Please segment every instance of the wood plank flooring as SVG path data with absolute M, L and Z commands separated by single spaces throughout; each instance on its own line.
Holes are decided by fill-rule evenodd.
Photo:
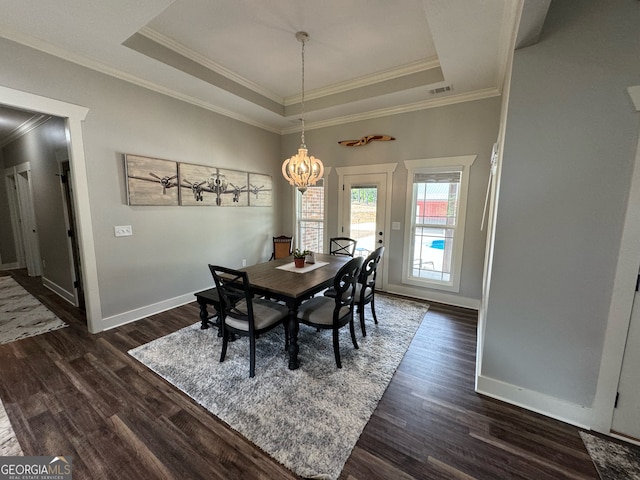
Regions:
M 291 479 L 298 478 L 127 354 L 128 350 L 198 321 L 198 306 L 193 303 L 97 335 L 88 334 L 83 314 L 21 271 L 13 271 L 14 278 L 71 326 L 43 335 L 0 346 L 0 395 L 25 455 L 72 455 L 74 479 Z M 339 477 L 344 480 L 478 479 L 595 479 L 599 478 L 575 427 L 478 395 L 473 391 L 476 337 L 476 312 L 432 304 L 408 351 Z M 212 361 L 217 361 L 218 352 L 212 352 Z

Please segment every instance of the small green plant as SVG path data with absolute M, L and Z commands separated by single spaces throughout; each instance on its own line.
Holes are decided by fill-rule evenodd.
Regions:
M 294 258 L 304 258 L 311 253 L 309 250 L 301 250 L 297 248 L 296 248 L 293 253 Z

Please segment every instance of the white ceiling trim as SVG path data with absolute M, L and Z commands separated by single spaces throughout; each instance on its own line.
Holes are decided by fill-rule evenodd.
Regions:
M 4 30 L 1 36 L 10 40 L 84 67 L 110 76 L 144 88 L 208 110 L 239 121 L 274 133 L 281 134 L 280 129 L 258 122 L 251 118 L 186 95 L 174 90 L 143 79 L 95 61 L 81 55 L 74 54 L 30 36 L 10 31 Z
M 192 50 L 178 42 L 148 27 L 143 27 L 137 33 L 177 53 L 235 82 L 280 104 L 283 104 L 283 98 L 253 82 L 231 71 L 202 55 Z
M 497 87 L 501 92 L 504 87 L 509 63 L 514 47 L 518 33 L 523 4 L 523 0 L 505 2 L 501 27 L 499 46 L 498 63 L 496 82 Z
M 3 147 L 14 141 L 34 129 L 48 121 L 51 117 L 47 115 L 35 114 L 34 116 L 20 125 L 8 134 L 0 143 L 0 147 Z
M 483 90 L 433 99 L 395 107 L 390 107 L 364 113 L 344 116 L 310 123 L 305 122 L 305 130 L 311 130 L 371 119 L 415 111 L 441 107 L 461 103 L 489 98 L 501 95 L 501 91 L 495 88 L 489 88 Z M 301 126 L 283 128 L 280 133 L 284 135 L 299 132 L 301 131 Z
M 439 59 L 435 59 L 423 60 L 397 68 L 383 71 L 319 89 L 305 91 L 305 100 L 312 100 L 341 93 L 379 83 L 385 81 L 403 77 L 412 74 L 440 67 Z M 301 93 L 284 98 L 284 105 L 288 106 L 300 103 L 302 99 Z

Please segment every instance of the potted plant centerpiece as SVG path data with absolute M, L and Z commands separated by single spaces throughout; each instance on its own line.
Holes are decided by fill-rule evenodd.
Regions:
M 293 253 L 294 260 L 295 266 L 296 268 L 300 268 L 304 267 L 305 259 L 306 255 L 307 255 L 311 252 L 308 250 L 301 250 L 297 248 L 296 248 Z

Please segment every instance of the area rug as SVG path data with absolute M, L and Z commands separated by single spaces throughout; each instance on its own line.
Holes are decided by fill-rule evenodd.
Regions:
M 601 480 L 640 480 L 640 447 L 636 447 L 632 445 L 626 445 L 608 440 L 585 432 L 580 432 L 580 434 L 589 454 L 593 461 Z
M 4 457 L 9 456 L 22 456 L 23 453 L 10 422 L 3 404 L 0 400 L 0 456 Z
M 249 379 L 249 346 L 246 337 L 230 343 L 225 361 L 220 363 L 221 342 L 215 329 L 201 330 L 198 323 L 129 351 L 131 355 L 181 390 L 283 465 L 304 478 L 336 479 L 378 403 L 428 309 L 428 304 L 380 295 L 376 295 L 376 309 L 379 325 L 374 325 L 367 305 L 367 336 L 363 338 L 357 326 L 358 351 L 353 348 L 347 327 L 340 330 L 342 369 L 336 369 L 330 331 L 321 331 L 301 325 L 299 336 L 300 369 L 289 371 L 283 328 L 277 328 L 256 340 L 256 376 Z
M 3 344 L 56 330 L 68 326 L 61 320 L 21 286 L 12 278 L 8 276 L 0 276 L 0 344 Z

